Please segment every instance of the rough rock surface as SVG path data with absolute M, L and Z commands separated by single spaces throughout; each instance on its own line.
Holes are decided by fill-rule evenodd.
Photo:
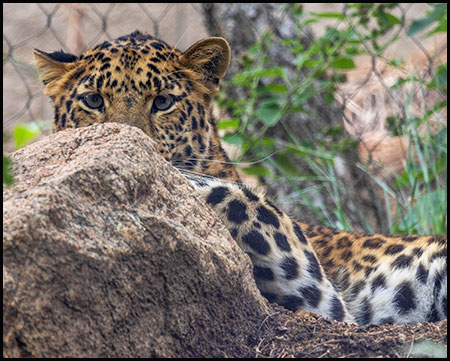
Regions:
M 119 124 L 99 124 L 91 127 L 57 133 L 12 154 L 16 184 L 3 192 L 3 355 L 7 357 L 140 357 L 238 356 L 247 354 L 248 340 L 253 339 L 269 310 L 254 284 L 250 262 L 215 216 L 184 178 L 155 152 L 154 143 L 139 129 Z

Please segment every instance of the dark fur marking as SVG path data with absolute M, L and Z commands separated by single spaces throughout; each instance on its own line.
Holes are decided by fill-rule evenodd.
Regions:
M 214 206 L 222 202 L 229 192 L 227 188 L 225 187 L 215 187 L 208 196 L 206 200 L 208 204 Z
M 365 255 L 361 258 L 366 262 L 372 264 L 377 263 L 377 258 L 375 256 L 371 255 Z
M 362 247 L 365 248 L 377 249 L 381 247 L 386 241 L 380 238 L 369 238 L 363 243 Z
M 284 276 L 287 280 L 291 280 L 296 278 L 298 275 L 298 264 L 295 258 L 291 257 L 285 257 L 280 264 L 280 268 L 284 271 Z
M 406 268 L 410 266 L 413 258 L 413 256 L 401 255 L 400 255 L 392 262 L 391 266 L 394 268 Z
M 302 232 L 301 227 L 294 223 L 293 227 L 294 231 L 294 232 L 301 243 L 306 244 L 307 244 L 307 241 L 305 237 Z
M 337 247 L 340 248 L 347 248 L 351 246 L 351 243 L 348 237 L 345 236 L 338 239 L 337 243 Z
M 193 115 L 192 120 L 192 130 L 196 130 L 198 129 L 197 120 Z
M 270 251 L 270 247 L 269 243 L 265 240 L 261 233 L 260 233 L 254 229 L 247 234 L 242 237 L 242 240 L 249 245 L 252 249 L 258 253 L 263 255 L 267 255 Z
M 384 253 L 384 254 L 388 255 L 392 255 L 396 254 L 400 252 L 404 249 L 404 246 L 400 244 L 395 244 L 387 247 Z
M 78 60 L 78 57 L 72 54 L 66 53 L 61 50 L 62 51 L 51 52 L 53 53 L 48 53 L 35 49 L 39 51 L 38 52 L 43 54 L 47 56 L 51 59 L 58 62 L 66 63 L 70 63 L 74 62 Z
M 415 294 L 411 288 L 410 284 L 408 282 L 404 282 L 395 288 L 395 295 L 393 299 L 393 305 L 397 308 L 400 315 L 403 315 L 412 310 L 416 308 Z
M 418 268 L 417 269 L 416 276 L 415 276 L 417 280 L 424 284 L 426 284 L 429 272 L 430 271 L 426 270 L 422 264 L 423 263 L 420 263 Z
M 269 281 L 273 281 L 274 279 L 274 275 L 271 269 L 267 267 L 261 267 L 254 265 L 253 274 L 254 272 L 254 277 L 257 278 Z
M 263 206 L 259 206 L 256 210 L 257 212 L 257 216 L 258 220 L 266 224 L 270 224 L 274 226 L 277 230 L 278 229 L 280 225 L 278 219 L 274 213 L 267 208 Z
M 350 290 L 349 295 L 349 299 L 352 300 L 356 297 L 365 285 L 365 283 L 364 281 L 360 281 L 356 283 L 355 283 Z
M 308 260 L 308 267 L 307 269 L 311 276 L 319 281 L 322 281 L 323 276 L 318 262 L 314 254 L 308 251 L 304 251 L 305 256 Z
M 350 250 L 346 250 L 342 252 L 340 256 L 342 260 L 347 261 L 351 259 L 353 255 L 352 251 Z
M 364 298 L 360 307 L 357 314 L 356 313 L 355 318 L 358 324 L 362 325 L 366 325 L 370 323 L 372 319 L 373 315 L 373 313 L 371 305 L 368 299 Z
M 291 248 L 287 239 L 285 235 L 279 232 L 276 232 L 274 236 L 277 246 L 283 251 L 291 251 Z
M 246 187 L 243 187 L 242 189 L 245 195 L 249 201 L 257 201 L 260 199 L 257 196 Z
M 394 319 L 391 317 L 387 317 L 389 318 L 384 318 L 380 320 L 379 324 L 382 325 L 388 324 L 392 324 L 394 323 Z
M 386 279 L 384 275 L 383 274 L 379 274 L 372 282 L 372 284 L 371 289 L 372 293 L 378 288 L 384 288 L 386 287 L 385 282 L 386 284 Z
M 73 102 L 71 101 L 73 100 L 67 100 L 66 103 L 66 111 L 69 112 L 70 112 L 71 107 Z
M 320 290 L 314 285 L 309 285 L 311 286 L 304 287 L 300 287 L 298 291 L 300 292 L 308 304 L 312 307 L 317 307 L 321 299 L 322 295 Z
M 284 296 L 282 300 L 280 301 L 280 305 L 292 311 L 295 311 L 304 305 L 304 300 L 297 296 L 293 295 L 291 296 Z
M 344 317 L 345 314 L 343 306 L 340 300 L 335 296 L 333 296 L 331 303 L 331 310 L 332 318 L 338 321 L 342 321 Z
M 265 292 L 261 292 L 261 295 L 267 299 L 270 303 L 272 303 L 276 301 L 277 297 L 275 294 Z

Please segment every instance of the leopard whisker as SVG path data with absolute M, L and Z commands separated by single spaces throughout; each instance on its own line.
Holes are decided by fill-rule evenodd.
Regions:
M 189 72 L 194 74 L 199 75 L 203 78 L 209 79 L 210 80 L 214 80 L 214 79 L 203 74 L 201 74 L 191 69 L 183 69 L 181 70 L 176 70 L 169 73 L 165 73 L 164 76 L 172 75 L 173 74 L 178 73 Z M 192 80 L 190 79 L 186 78 L 189 80 Z M 176 80 L 180 80 L 182 79 L 178 79 Z
M 193 171 L 188 169 L 177 167 L 176 167 L 180 172 L 182 174 L 188 178 L 191 177 L 191 178 L 195 177 L 200 180 L 205 178 L 208 179 L 217 181 L 223 183 L 238 185 L 242 185 L 244 183 L 235 181 L 227 180 L 210 175 L 198 172 Z
M 280 152 L 280 150 L 276 150 L 270 154 L 265 157 L 255 161 L 249 162 L 240 162 L 226 161 L 213 159 L 199 158 L 188 158 L 184 160 L 191 161 L 202 161 L 212 163 L 226 164 L 235 165 L 254 165 L 263 162 L 268 159 L 275 155 L 276 153 Z

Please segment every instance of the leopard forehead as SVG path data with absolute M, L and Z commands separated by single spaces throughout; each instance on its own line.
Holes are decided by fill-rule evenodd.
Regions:
M 86 61 L 90 64 L 97 61 L 104 64 L 114 60 L 124 68 L 132 70 L 136 69 L 141 63 L 154 64 L 159 66 L 169 63 L 169 60 L 175 61 L 181 53 L 180 51 L 170 46 L 163 41 L 157 39 L 150 35 L 138 31 L 128 35 L 120 37 L 112 41 L 106 41 L 87 51 L 82 54 L 78 59 Z M 150 67 L 158 74 L 162 69 Z
M 79 85 L 99 91 L 103 89 L 114 90 L 108 95 L 112 98 L 121 93 L 144 95 L 149 92 L 156 94 L 166 89 L 171 90 L 183 88 L 179 81 L 186 74 L 182 74 L 183 67 L 180 66 L 178 59 L 181 54 L 179 50 L 171 47 L 166 43 L 147 34 L 139 32 L 135 32 L 112 41 L 106 41 L 85 52 L 78 58 L 76 69 L 74 69 L 74 78 L 79 80 Z

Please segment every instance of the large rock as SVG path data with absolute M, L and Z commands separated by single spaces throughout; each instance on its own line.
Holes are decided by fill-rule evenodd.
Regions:
M 16 184 L 3 192 L 3 354 L 8 357 L 60 357 L 237 356 L 246 355 L 248 343 L 269 311 L 253 282 L 250 262 L 212 212 L 180 173 L 155 153 L 154 143 L 139 129 L 119 124 L 99 124 L 91 127 L 57 133 L 14 153 L 13 158 Z

